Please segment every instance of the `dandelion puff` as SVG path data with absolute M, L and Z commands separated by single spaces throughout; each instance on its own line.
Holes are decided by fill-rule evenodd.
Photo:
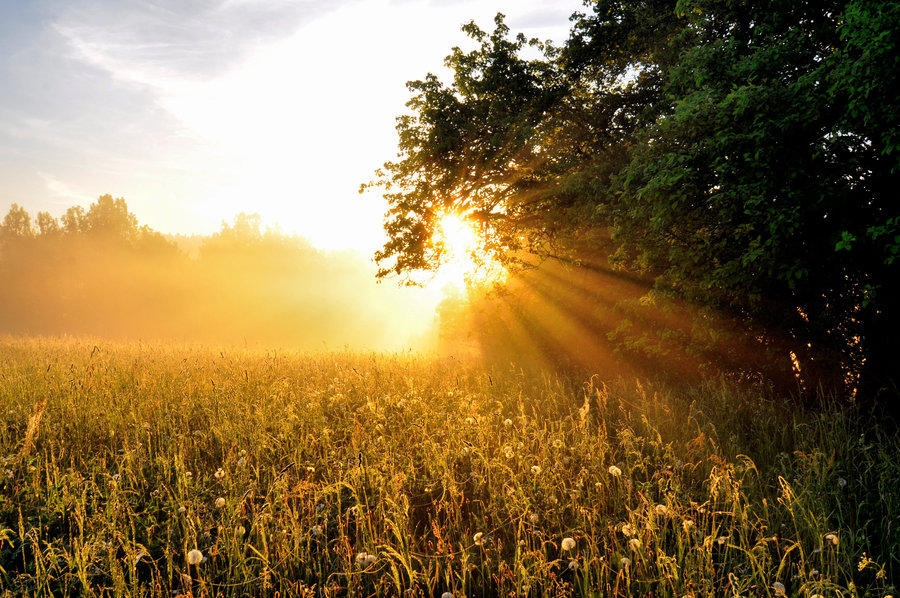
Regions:
M 538 524 L 540 520 L 540 516 L 536 513 L 532 512 L 533 513 L 530 513 L 528 518 L 530 523 L 534 524 L 534 525 Z
M 314 525 L 310 530 L 312 535 L 317 537 L 322 535 L 323 533 L 322 527 L 319 525 Z
M 178 512 L 182 514 L 186 512 L 186 508 L 185 506 L 181 506 L 178 508 Z
M 215 500 L 215 507 L 220 509 L 225 507 L 226 503 L 226 501 L 224 497 L 220 497 Z
M 839 538 L 837 534 L 833 533 L 829 533 L 824 536 L 824 540 L 834 546 L 839 546 Z
M 515 457 L 514 452 L 511 447 L 507 447 L 505 450 L 505 455 L 507 459 L 511 459 Z
M 631 563 L 631 560 L 626 557 L 624 557 L 619 560 L 620 568 L 624 569 L 629 567 Z
M 682 523 L 682 526 L 685 533 L 689 533 L 690 531 L 694 526 L 695 525 L 693 520 L 689 519 L 685 519 Z
M 472 417 L 468 417 L 465 419 L 465 423 L 469 425 L 473 425 L 475 423 L 475 419 Z
M 621 529 L 622 533 L 626 536 L 631 536 L 634 534 L 634 530 L 633 526 L 628 523 L 623 523 L 621 527 Z
M 531 468 L 531 473 L 536 476 L 542 473 L 542 468 L 538 465 L 533 465 Z
M 483 546 L 484 543 L 483 532 L 476 532 L 473 537 L 474 544 L 478 546 Z
M 611 465 L 608 469 L 609 474 L 614 477 L 619 477 L 623 474 L 622 473 L 621 469 L 615 465 Z
M 187 556 L 187 560 L 189 565 L 198 565 L 203 561 L 204 557 L 201 551 L 197 549 L 193 549 L 188 552 Z
M 366 556 L 364 560 L 364 566 L 368 568 L 376 563 L 377 559 L 376 555 L 369 553 L 370 554 L 366 554 Z
M 665 505 L 661 504 L 657 504 L 655 508 L 656 514 L 663 517 L 667 515 L 668 513 L 668 509 Z
M 222 468 L 218 468 L 214 474 L 215 479 L 221 479 L 225 477 L 225 472 Z
M 564 551 L 568 551 L 573 550 L 576 546 L 576 541 L 571 537 L 564 537 L 561 543 L 561 549 Z
M 774 582 L 772 585 L 773 590 L 775 591 L 776 595 L 781 596 L 786 596 L 786 588 L 782 583 L 778 582 Z
M 506 427 L 511 427 L 513 424 L 512 420 L 508 418 L 503 421 L 503 425 Z
M 237 525 L 234 530 L 236 536 L 239 536 L 243 537 L 246 533 L 246 529 L 241 525 Z
M 564 445 L 564 442 L 560 439 L 558 438 L 553 441 L 553 447 L 557 449 L 561 449 Z
M 578 561 L 573 559 L 569 561 L 568 565 L 568 569 L 574 571 L 578 569 L 579 565 Z
M 838 486 L 842 489 L 846 487 L 847 485 L 847 480 L 843 478 L 838 478 L 837 482 Z
M 444 592 L 441 596 L 441 598 L 453 598 L 453 593 L 448 591 L 446 592 Z
M 717 543 L 720 545 L 724 545 L 727 541 L 729 539 L 725 536 L 719 536 L 717 539 Z
M 636 552 L 640 550 L 642 548 L 642 544 L 641 541 L 637 538 L 633 538 L 629 540 L 629 546 L 632 550 Z

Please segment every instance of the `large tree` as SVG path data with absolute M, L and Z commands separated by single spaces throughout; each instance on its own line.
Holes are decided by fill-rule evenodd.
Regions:
M 491 36 L 471 24 L 465 29 L 479 45 L 468 54 L 456 48 L 447 60 L 455 79 L 445 84 L 433 75 L 411 84 L 410 112 L 398 120 L 400 156 L 379 174 L 391 207 L 386 226 L 390 239 L 379 255 L 385 275 L 435 267 L 442 256 L 431 240 L 434 221 L 441 211 L 459 211 L 482 223 L 491 248 L 506 256 L 572 245 L 565 232 L 588 229 L 599 240 L 611 232 L 612 244 L 603 247 L 620 266 L 651 275 L 661 289 L 749 321 L 764 345 L 783 347 L 784 360 L 794 359 L 809 386 L 825 383 L 857 389 L 870 399 L 887 390 L 893 392 L 900 351 L 900 259 L 900 204 L 896 200 L 898 186 L 898 4 L 888 0 L 750 0 L 700 0 L 619 2 L 600 0 L 586 3 L 592 10 L 574 17 L 571 37 L 560 51 L 546 46 L 540 58 L 524 59 L 525 38 L 510 38 L 501 16 Z

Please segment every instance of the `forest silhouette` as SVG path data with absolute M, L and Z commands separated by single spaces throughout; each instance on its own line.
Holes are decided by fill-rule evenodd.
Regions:
M 399 349 L 411 341 L 411 323 L 391 306 L 400 291 L 391 285 L 377 285 L 365 258 L 350 252 L 321 252 L 304 239 L 263 228 L 259 216 L 240 214 L 213 235 L 187 238 L 169 237 L 140 224 L 123 199 L 104 195 L 86 209 L 72 206 L 58 220 L 44 211 L 33 217 L 15 203 L 3 219 L 0 234 L 0 333 L 38 335 L 75 335 L 127 340 L 159 340 L 207 343 L 280 345 L 306 350 L 344 348 Z

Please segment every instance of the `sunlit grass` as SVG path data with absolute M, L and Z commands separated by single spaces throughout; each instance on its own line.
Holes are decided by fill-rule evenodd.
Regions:
M 807 415 L 767 395 L 714 384 L 678 393 L 640 384 L 591 381 L 421 357 L 360 354 L 291 355 L 46 341 L 5 341 L 0 347 L 0 583 L 6 595 L 252 595 L 403 596 L 480 595 L 714 595 L 882 596 L 893 593 L 890 568 L 898 565 L 900 505 L 900 440 L 836 405 Z

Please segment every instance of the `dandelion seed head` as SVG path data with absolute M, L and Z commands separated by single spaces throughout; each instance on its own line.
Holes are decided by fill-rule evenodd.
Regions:
M 725 536 L 719 536 L 717 539 L 717 543 L 720 545 L 724 545 L 727 541 L 729 539 Z
M 829 533 L 824 536 L 824 540 L 834 546 L 838 546 L 840 542 L 839 543 L 839 538 L 837 534 L 833 533 Z
M 631 562 L 631 560 L 626 557 L 623 557 L 619 562 L 621 568 L 626 568 L 630 566 Z
M 542 473 L 542 468 L 538 465 L 533 465 L 531 468 L 531 473 L 536 476 Z
M 578 561 L 573 559 L 569 561 L 568 565 L 568 569 L 572 571 L 574 571 L 578 569 L 579 565 Z
M 847 480 L 843 478 L 838 478 L 837 482 L 838 486 L 842 489 L 846 487 L 847 485 Z
M 214 474 L 215 479 L 221 479 L 225 477 L 225 472 L 222 468 L 218 468 Z
M 622 473 L 621 469 L 615 465 L 611 465 L 608 469 L 609 474 L 614 477 L 619 477 L 623 474 Z
M 512 420 L 508 418 L 507 418 L 503 421 L 503 425 L 506 427 L 511 427 L 513 424 Z
M 188 552 L 187 556 L 187 560 L 189 565 L 197 565 L 201 563 L 204 559 L 203 555 L 201 551 L 197 549 L 193 549 Z
M 629 541 L 629 547 L 634 551 L 639 551 L 642 547 L 642 542 L 637 538 L 631 538 Z
M 564 537 L 561 543 L 561 549 L 564 551 L 568 551 L 573 550 L 576 546 L 576 541 L 571 537 Z
M 657 504 L 655 507 L 656 515 L 665 517 L 668 513 L 668 509 L 665 505 L 661 504 Z
M 621 529 L 622 533 L 626 536 L 632 536 L 634 533 L 634 528 L 631 524 L 627 523 L 623 523 L 621 527 Z
M 473 537 L 473 540 L 476 546 L 481 546 L 484 544 L 483 532 L 476 532 Z
M 186 508 L 185 506 L 181 506 L 178 508 L 178 512 L 184 514 L 182 513 L 186 512 Z
M 561 449 L 564 445 L 564 442 L 560 439 L 558 438 L 553 441 L 553 447 L 557 449 Z
M 683 529 L 686 533 L 690 531 L 694 526 L 695 525 L 693 520 L 689 519 L 685 519 L 682 523 Z
M 320 536 L 323 534 L 323 530 L 321 526 L 319 525 L 314 525 L 311 529 L 310 531 L 313 536 Z
M 536 513 L 532 512 L 533 513 L 530 513 L 528 518 L 530 523 L 534 524 L 538 524 L 540 520 L 540 516 Z
M 441 596 L 441 598 L 453 598 L 453 593 L 448 591 L 446 592 L 444 592 Z
M 475 423 L 475 419 L 472 417 L 468 417 L 465 419 L 465 423 L 469 425 L 473 425 Z
M 246 532 L 246 529 L 241 525 L 237 525 L 234 530 L 236 536 L 244 536 Z
M 226 501 L 224 497 L 218 497 L 215 501 L 215 507 L 220 509 L 225 507 L 226 503 Z
M 773 582 L 772 587 L 776 594 L 782 596 L 786 595 L 786 588 L 782 583 L 778 582 Z

